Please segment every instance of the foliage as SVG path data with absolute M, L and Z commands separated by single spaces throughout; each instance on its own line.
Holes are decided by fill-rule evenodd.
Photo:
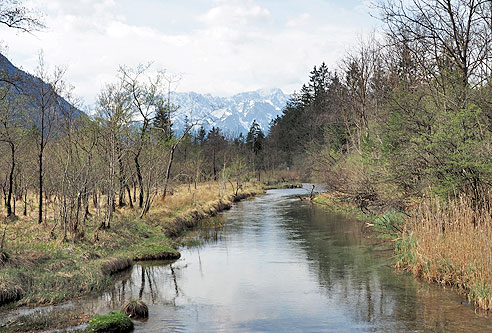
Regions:
M 405 215 L 399 212 L 393 210 L 375 219 L 374 224 L 375 229 L 382 234 L 383 237 L 394 239 L 398 238 L 402 231 Z

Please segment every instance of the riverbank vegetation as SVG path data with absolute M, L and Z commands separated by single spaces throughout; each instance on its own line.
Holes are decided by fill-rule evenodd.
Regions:
M 40 226 L 29 217 L 20 217 L 16 220 L 3 223 L 5 250 L 9 257 L 2 263 L 0 273 L 0 299 L 2 304 L 16 301 L 16 305 L 39 304 L 51 304 L 89 293 L 101 291 L 112 285 L 112 275 L 131 266 L 133 260 L 176 259 L 180 254 L 175 250 L 173 238 L 197 224 L 200 219 L 210 216 L 230 207 L 234 201 L 262 192 L 261 184 L 245 183 L 238 195 L 230 184 L 221 189 L 215 182 L 198 184 L 196 189 L 184 185 L 174 188 L 174 194 L 155 204 L 144 218 L 139 218 L 139 209 L 127 207 L 118 210 L 114 215 L 111 228 L 101 230 L 96 207 L 89 206 L 90 216 L 85 223 L 85 237 L 76 241 L 66 241 L 53 237 L 51 229 Z M 218 197 L 219 190 L 223 190 L 221 198 Z
M 410 2 L 396 1 L 379 1 L 376 5 L 385 33 L 364 38 L 356 48 L 344 56 L 339 67 L 330 69 L 324 63 L 314 68 L 307 82 L 291 100 L 280 117 L 273 122 L 266 144 L 275 147 L 279 165 L 283 163 L 329 185 L 331 190 L 342 194 L 343 200 L 367 215 L 373 216 L 374 224 L 396 239 L 398 266 L 429 280 L 462 288 L 476 305 L 487 310 L 491 308 L 492 292 L 490 276 L 491 265 L 486 255 L 491 250 L 490 217 L 490 193 L 492 181 L 492 116 L 491 63 L 492 36 L 490 3 L 477 1 L 435 1 L 418 0 Z M 326 201 L 328 197 L 320 197 L 316 200 Z

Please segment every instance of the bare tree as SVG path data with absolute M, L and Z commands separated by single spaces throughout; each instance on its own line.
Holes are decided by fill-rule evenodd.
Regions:
M 441 94 L 446 88 L 446 80 L 449 80 L 449 75 L 442 75 L 451 68 L 455 69 L 461 83 L 461 90 L 457 94 L 456 107 L 463 107 L 468 97 L 467 92 L 471 84 L 476 85 L 483 84 L 483 80 L 491 71 L 490 67 L 492 38 L 491 23 L 491 0 L 416 0 L 406 1 L 402 0 L 394 1 L 385 0 L 379 2 L 378 8 L 387 27 L 387 32 L 394 41 L 411 46 L 407 49 L 413 53 L 413 59 L 419 63 L 429 80 L 439 84 L 438 88 Z
M 130 69 L 122 66 L 119 71 L 121 83 L 130 99 L 132 113 L 134 119 L 141 122 L 140 131 L 136 138 L 133 153 L 136 173 L 139 189 L 139 208 L 143 210 L 144 202 L 149 195 L 145 188 L 142 173 L 142 168 L 140 158 L 143 150 L 149 142 L 150 134 L 150 128 L 154 116 L 157 109 L 162 108 L 164 101 L 162 88 L 163 72 L 159 72 L 153 77 L 147 73 L 151 64 L 147 65 L 141 65 L 134 69 Z
M 45 27 L 38 14 L 35 13 L 30 9 L 26 7 L 22 4 L 23 0 L 2 0 L 0 3 L 0 24 L 6 25 L 7 27 L 15 29 L 22 31 L 27 32 L 37 31 Z
M 23 128 L 22 128 L 21 123 L 23 118 L 21 112 L 26 106 L 22 104 L 23 98 L 11 90 L 14 88 L 10 85 L 5 85 L 0 90 L 0 142 L 6 143 L 9 147 L 10 153 L 10 169 L 8 173 L 8 192 L 5 197 L 5 203 L 7 210 L 7 217 L 15 216 L 15 208 L 12 210 L 12 198 L 14 190 L 14 174 L 16 171 L 17 166 L 16 153 L 22 137 Z M 15 198 L 14 200 L 14 208 L 15 206 Z
M 38 165 L 39 195 L 38 218 L 38 223 L 43 223 L 43 198 L 44 172 L 43 166 L 45 148 L 52 137 L 54 128 L 59 114 L 57 111 L 59 106 L 60 98 L 58 94 L 61 90 L 63 85 L 63 78 L 65 70 L 57 67 L 51 75 L 44 61 L 42 53 L 39 54 L 39 63 L 37 68 L 33 86 L 27 87 L 25 93 L 30 99 L 30 106 L 33 110 L 33 116 L 31 120 L 38 151 Z
M 131 102 L 127 92 L 122 85 L 122 81 L 107 86 L 100 94 L 98 98 L 98 116 L 96 119 L 99 125 L 99 131 L 102 138 L 99 142 L 99 146 L 103 153 L 104 162 L 106 166 L 107 177 L 104 178 L 104 187 L 107 197 L 107 202 L 105 218 L 102 222 L 100 228 L 109 228 L 113 215 L 115 207 L 115 198 L 116 170 L 119 156 L 118 152 L 120 148 L 122 138 L 129 130 L 129 125 L 132 121 Z

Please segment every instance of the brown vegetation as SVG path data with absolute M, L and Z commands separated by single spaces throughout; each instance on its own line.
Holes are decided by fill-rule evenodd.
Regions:
M 143 301 L 139 300 L 134 300 L 127 303 L 122 307 L 121 311 L 127 315 L 129 317 L 133 319 L 144 319 L 148 318 L 149 314 L 148 307 Z
M 435 197 L 423 201 L 413 212 L 411 217 L 407 219 L 402 237 L 397 248 L 398 266 L 408 270 L 417 276 L 440 284 L 455 286 L 468 293 L 470 301 L 485 310 L 492 310 L 492 302 L 492 194 L 488 193 L 480 202 L 473 201 L 471 196 L 461 195 L 456 198 L 446 202 Z

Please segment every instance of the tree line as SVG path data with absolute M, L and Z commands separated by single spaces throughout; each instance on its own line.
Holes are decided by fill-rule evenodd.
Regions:
M 307 83 L 292 97 L 282 115 L 274 120 L 266 144 L 275 147 L 277 164 L 302 170 L 309 176 L 318 177 L 335 189 L 351 195 L 362 207 L 383 203 L 402 208 L 411 198 L 420 197 L 429 192 L 446 198 L 466 191 L 477 201 L 490 187 L 492 176 L 491 132 L 492 128 L 491 52 L 492 30 L 491 1 L 466 0 L 401 0 L 397 1 L 379 1 L 376 5 L 385 30 L 384 37 L 369 36 L 343 58 L 339 67 L 331 70 L 324 64 L 314 67 Z

